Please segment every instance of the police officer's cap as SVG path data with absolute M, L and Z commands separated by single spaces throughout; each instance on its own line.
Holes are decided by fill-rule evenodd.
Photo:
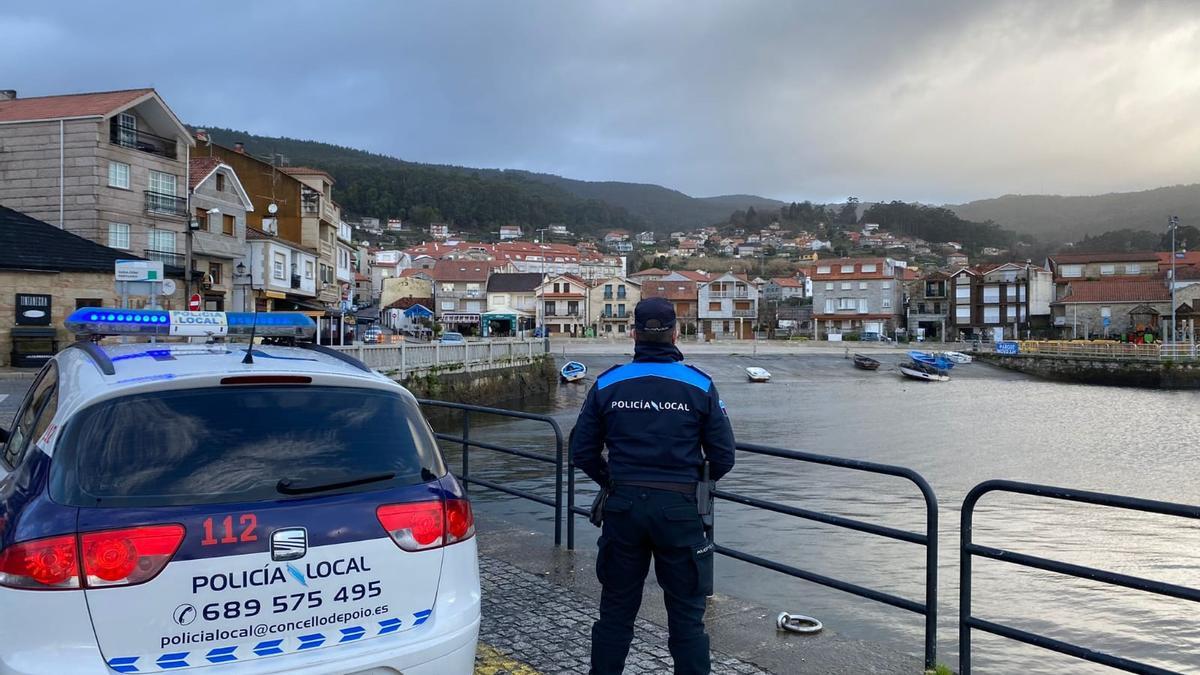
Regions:
M 634 316 L 635 330 L 640 333 L 661 333 L 674 330 L 676 321 L 676 315 L 673 304 L 664 298 L 655 297 L 641 300 L 635 307 Z

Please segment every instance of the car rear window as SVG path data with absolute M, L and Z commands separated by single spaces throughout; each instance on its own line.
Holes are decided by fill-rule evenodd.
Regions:
M 225 387 L 151 392 L 101 402 L 76 413 L 63 431 L 54 455 L 51 495 L 58 502 L 75 506 L 125 507 L 225 503 L 311 497 L 282 494 L 278 489 L 281 479 L 295 485 L 331 484 L 394 472 L 393 478 L 335 491 L 368 490 L 426 482 L 446 473 L 434 439 L 415 402 L 397 393 L 372 389 L 314 386 Z

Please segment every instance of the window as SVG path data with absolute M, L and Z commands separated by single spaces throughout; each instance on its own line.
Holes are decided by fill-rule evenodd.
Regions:
M 314 265 L 313 261 L 309 260 L 305 262 L 305 278 L 310 280 L 314 278 Z
M 123 223 L 110 223 L 108 227 L 108 247 L 127 250 L 130 248 L 130 225 Z
M 942 308 L 941 304 L 939 302 L 935 302 L 934 304 L 933 302 L 933 313 L 936 314 L 941 314 Z
M 1066 278 L 1078 278 L 1083 276 L 1083 265 L 1063 265 L 1059 267 L 1060 276 Z
M 1011 322 L 1017 320 L 1017 309 L 1015 305 L 1009 305 L 1006 309 L 1006 320 Z
M 572 316 L 578 315 L 578 302 L 574 301 L 568 302 L 567 313 Z
M 215 176 L 215 188 L 217 192 L 225 192 L 225 175 L 219 172 Z
M 709 311 L 713 312 L 717 312 L 721 311 L 722 307 L 722 302 L 709 302 Z
M 236 219 L 234 215 L 227 214 L 223 214 L 222 233 L 233 237 L 235 234 Z
M 1026 300 L 1026 287 L 1021 285 L 1018 289 L 1019 302 L 1023 302 Z
M 1006 299 L 1010 301 L 1015 301 L 1017 298 L 1017 284 L 1009 284 L 1006 288 Z
M 831 267 L 827 265 L 817 266 L 817 274 L 827 274 L 831 273 Z
M 209 263 L 208 268 L 208 273 L 212 280 L 211 282 L 214 286 L 218 286 L 222 284 L 222 265 L 219 263 Z
M 4 463 L 13 469 L 20 464 L 31 441 L 41 437 L 57 409 L 57 368 L 52 363 L 42 372 L 41 377 L 25 400 L 17 415 L 3 454 Z
M 877 265 L 872 263 L 864 263 L 862 266 L 861 271 L 865 273 L 871 273 L 877 271 Z
M 109 165 L 108 180 L 108 186 L 126 189 L 130 189 L 130 165 L 120 162 L 110 161 Z
M 868 288 L 868 282 L 864 281 L 860 281 L 859 284 L 859 290 L 867 290 Z
M 983 292 L 983 302 L 988 303 L 996 303 L 1000 302 L 1000 297 L 999 286 L 995 285 L 989 285 L 984 287 Z
M 281 280 L 285 279 L 286 257 L 284 253 L 274 253 L 273 260 L 273 278 Z
M 840 268 L 841 273 L 854 273 L 854 264 L 842 264 Z
M 176 195 L 177 179 L 176 175 L 155 171 L 150 171 L 149 187 L 150 191 L 160 194 L 174 196 Z
M 891 283 L 887 281 L 885 281 L 881 283 L 881 289 L 884 290 L 890 290 L 891 288 Z
M 136 147 L 136 137 L 137 121 L 135 116 L 129 113 L 120 113 L 117 118 L 119 134 L 119 145 L 126 147 Z
M 1136 263 L 1131 263 L 1126 265 L 1126 274 L 1131 275 L 1136 275 L 1141 274 L 1141 268 L 1140 264 Z
M 928 313 L 926 311 L 926 304 L 924 303 L 918 303 L 917 308 L 917 313 L 922 314 Z
M 987 324 L 996 324 L 1000 323 L 1000 314 L 999 307 L 995 306 L 985 306 L 983 320 Z
M 854 298 L 839 298 L 837 307 L 838 311 L 855 310 L 859 307 L 858 299 Z
M 445 472 L 435 442 L 414 401 L 390 391 L 328 386 L 294 387 L 245 386 L 195 388 L 134 394 L 110 400 L 83 409 L 63 429 L 63 440 L 72 447 L 55 457 L 52 496 L 57 502 L 74 506 L 140 507 L 227 503 L 281 499 L 276 487 L 280 476 L 294 477 L 306 485 L 332 484 L 351 476 L 389 476 L 388 480 L 338 491 L 391 489 L 422 483 Z M 227 468 L 252 458 L 255 470 L 231 474 Z M 252 423 L 229 423 L 230 410 L 240 410 Z
M 868 302 L 866 298 L 858 298 L 858 311 L 860 314 L 864 314 L 868 313 Z
M 955 296 L 958 301 L 970 301 L 971 295 L 971 290 L 969 285 L 960 282 L 955 289 L 956 294 Z
M 441 286 L 441 293 L 453 293 L 455 290 L 455 285 L 452 283 L 443 283 Z
M 546 316 L 556 316 L 556 303 L 553 301 L 546 301 L 544 304 L 544 312 Z
M 850 290 L 852 287 L 852 283 L 850 282 L 842 282 L 841 285 L 841 290 Z
M 454 311 L 456 308 L 456 302 L 452 301 L 441 301 L 441 309 L 444 311 Z
M 955 321 L 959 324 L 971 324 L 971 307 L 959 305 L 955 307 Z
M 167 253 L 175 253 L 175 233 L 169 230 L 157 229 L 151 229 L 149 232 L 149 249 L 155 251 Z
M 607 303 L 604 307 L 604 313 L 603 311 L 604 316 L 610 317 L 613 315 L 612 308 L 612 303 Z
M 832 282 L 826 282 L 825 285 L 825 289 L 826 291 L 830 291 L 834 290 L 834 283 Z
M 881 301 L 881 307 L 884 309 L 890 309 L 892 305 L 891 298 L 884 296 Z
M 830 298 L 825 300 L 825 305 L 824 310 L 827 315 L 834 312 L 834 300 Z
M 626 286 L 622 284 L 618 286 L 617 295 L 618 299 L 623 299 L 627 296 Z
M 207 231 L 208 229 L 208 217 L 207 210 L 202 208 L 197 208 L 195 211 L 195 220 L 198 224 L 200 229 Z
M 1114 264 L 1102 264 L 1100 267 L 1100 274 L 1106 276 L 1115 275 L 1116 268 Z
M 620 303 L 617 308 L 617 316 L 621 318 L 625 318 L 627 316 L 626 311 L 627 311 L 626 307 L 627 307 L 625 303 Z
M 103 300 L 100 298 L 76 298 L 75 308 L 78 309 L 93 307 L 103 307 Z

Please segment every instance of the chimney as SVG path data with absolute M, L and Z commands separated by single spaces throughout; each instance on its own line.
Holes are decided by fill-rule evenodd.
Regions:
M 0 101 L 15 100 L 17 97 L 17 91 L 9 89 L 10 90 L 0 90 Z
M 240 141 L 234 143 L 234 151 L 241 154 L 245 153 L 244 143 Z
M 197 129 L 194 134 L 197 141 L 207 144 L 209 142 L 208 133 L 205 129 Z

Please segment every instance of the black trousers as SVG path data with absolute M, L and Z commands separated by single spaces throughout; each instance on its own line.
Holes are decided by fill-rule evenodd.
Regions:
M 704 626 L 705 601 L 712 589 L 713 546 L 707 538 L 697 510 L 694 495 L 632 486 L 617 486 L 606 502 L 597 563 L 597 576 L 603 587 L 599 616 L 592 629 L 591 672 L 597 675 L 622 674 L 633 635 L 634 623 L 641 603 L 644 583 L 653 557 L 657 580 L 664 593 L 669 633 L 668 647 L 679 675 L 707 675 L 710 671 L 709 639 Z

